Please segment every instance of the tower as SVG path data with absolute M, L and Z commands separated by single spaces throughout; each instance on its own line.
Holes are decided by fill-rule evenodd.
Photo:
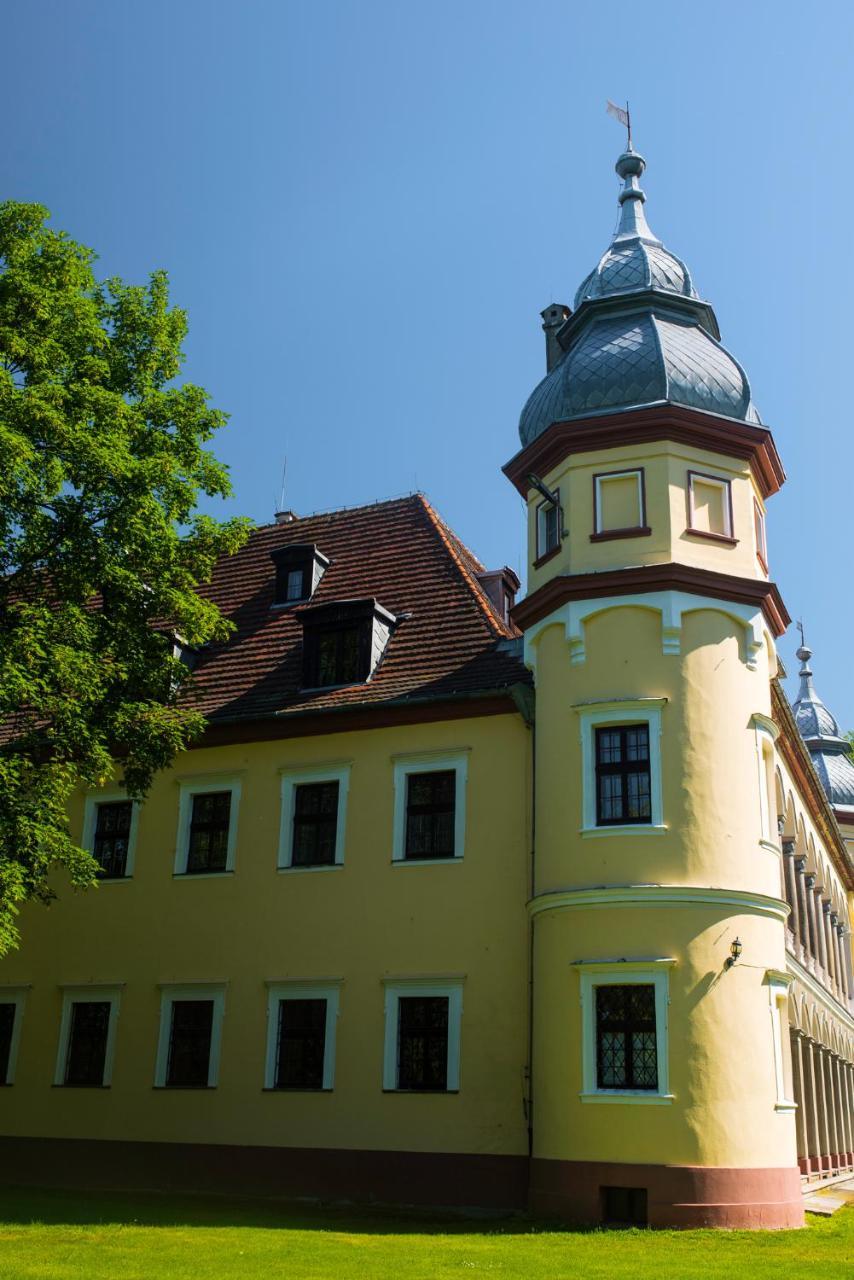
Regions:
M 768 570 L 764 505 L 785 480 L 775 444 L 754 406 L 747 374 L 722 344 L 714 310 L 697 292 L 688 267 L 653 234 L 645 220 L 642 157 L 630 148 L 618 158 L 620 219 L 612 244 L 578 289 L 572 308 L 544 312 L 549 368 L 521 412 L 521 449 L 504 469 L 529 506 L 529 593 L 514 612 L 536 682 L 535 846 L 530 905 L 533 935 L 532 1206 L 591 1221 L 615 1218 L 661 1225 L 790 1226 L 802 1223 L 786 1013 L 785 923 L 787 916 L 776 835 L 770 681 L 776 672 L 775 642 L 790 621 Z

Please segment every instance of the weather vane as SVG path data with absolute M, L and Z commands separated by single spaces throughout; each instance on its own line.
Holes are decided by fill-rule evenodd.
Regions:
M 607 114 L 611 115 L 627 129 L 627 149 L 631 150 L 632 145 L 631 124 L 631 120 L 628 100 L 624 109 L 609 100 L 607 100 L 606 109 Z
M 799 619 L 796 625 L 801 637 L 801 647 L 806 648 L 803 619 Z

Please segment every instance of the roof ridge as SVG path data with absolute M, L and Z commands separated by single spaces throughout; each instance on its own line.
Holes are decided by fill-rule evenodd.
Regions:
M 485 572 L 485 567 L 469 550 L 434 508 L 423 493 L 417 493 L 417 497 L 441 541 L 449 553 L 453 562 L 475 598 L 492 630 L 502 638 L 513 637 L 513 631 L 500 620 L 479 581 L 469 570 L 456 546 L 455 542 L 469 558 Z
M 352 514 L 366 510 L 375 510 L 414 502 L 423 496 L 420 491 L 412 491 L 392 498 L 380 499 L 351 506 L 332 507 L 318 510 L 295 516 L 293 521 L 286 522 L 285 527 L 290 524 L 297 525 L 305 521 L 343 514 Z M 253 525 L 252 532 L 256 532 L 283 527 L 281 522 L 274 520 L 266 523 Z

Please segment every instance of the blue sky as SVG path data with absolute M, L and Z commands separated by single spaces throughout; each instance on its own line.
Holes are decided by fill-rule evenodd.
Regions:
M 156 266 L 169 270 L 174 299 L 190 312 L 187 371 L 232 418 L 216 449 L 232 468 L 235 509 L 265 523 L 276 505 L 283 458 L 288 456 L 287 503 L 300 512 L 369 501 L 421 488 L 486 563 L 520 565 L 520 503 L 499 468 L 518 448 L 518 412 L 545 364 L 538 312 L 551 300 L 566 301 L 606 246 L 614 225 L 621 129 L 604 112 L 605 98 L 630 99 L 653 229 L 689 263 L 700 290 L 716 307 L 725 343 L 747 369 L 763 419 L 772 427 L 790 479 L 769 510 L 771 567 L 793 617 L 805 616 L 820 691 L 846 727 L 854 727 L 851 662 L 852 325 L 852 75 L 854 6 L 832 0 L 819 3 L 578 3 L 565 0 L 240 0 L 29 0 L 4 11 L 0 192 L 49 206 L 56 224 L 99 251 L 101 272 L 140 281 Z M 794 669 L 794 630 L 780 644 L 788 669 Z

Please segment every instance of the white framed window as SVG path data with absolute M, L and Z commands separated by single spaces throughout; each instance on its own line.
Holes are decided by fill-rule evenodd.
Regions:
M 58 1048 L 54 1084 L 58 1086 L 103 1088 L 111 1085 L 117 1026 L 121 993 L 121 986 L 92 984 L 86 986 L 64 988 Z
M 667 699 L 650 698 L 575 705 L 574 709 L 579 717 L 580 737 L 582 752 L 582 834 L 602 836 L 624 834 L 660 834 L 666 830 L 663 813 L 661 747 L 662 720 L 661 713 Z M 625 812 L 637 811 L 638 817 L 621 822 L 599 820 L 608 811 L 600 794 L 604 775 L 598 759 L 610 742 L 606 730 L 629 730 L 639 726 L 646 726 L 643 742 L 646 755 L 641 772 L 645 774 L 643 806 L 627 805 Z M 615 751 L 631 749 L 632 744 L 620 741 Z
M 582 1102 L 603 1102 L 654 1105 L 669 1104 L 674 1099 L 669 1088 L 668 1034 L 669 971 L 675 962 L 671 957 L 656 960 L 579 962 L 582 1027 Z
M 0 986 L 0 1087 L 14 1084 L 26 996 L 28 988 L 21 986 Z
M 643 468 L 607 473 L 596 474 L 593 478 L 594 494 L 594 526 L 593 537 L 617 536 L 646 529 L 646 514 L 644 472 Z
M 785 1042 L 788 1037 L 788 989 L 793 979 L 787 974 L 769 970 L 766 974 L 766 983 L 768 987 L 776 1094 L 775 1111 L 786 1113 L 793 1112 L 798 1108 L 791 1095 L 792 1089 L 788 1068 L 789 1062 L 785 1050 Z
M 242 787 L 240 776 L 210 775 L 203 777 L 180 780 L 178 825 L 174 874 L 178 876 L 206 876 L 232 873 L 235 865 L 239 807 Z
M 688 532 L 709 538 L 733 539 L 733 521 L 731 487 L 729 480 L 699 472 L 688 471 Z
M 344 862 L 347 806 L 351 762 L 343 762 L 281 770 L 281 808 L 280 831 L 277 865 L 280 870 L 319 870 L 342 866 Z
M 337 1019 L 339 1014 L 340 981 L 327 981 L 282 981 L 268 984 L 267 1041 L 265 1068 L 265 1090 L 331 1091 L 334 1087 Z
M 463 983 L 461 979 L 397 979 L 385 982 L 385 1036 L 383 1066 L 383 1088 L 387 1091 L 410 1092 L 458 1092 L 460 1087 L 460 1056 Z
M 469 751 L 465 749 L 452 752 L 431 752 L 392 758 L 394 762 L 393 862 L 398 865 L 433 862 L 458 862 L 464 855 L 466 820 L 466 797 Z
M 536 510 L 536 535 L 537 555 L 538 559 L 557 549 L 560 544 L 562 533 L 562 508 L 560 504 L 560 490 L 556 489 L 554 493 L 558 500 L 557 504 L 548 501 L 544 501 L 538 504 Z
M 766 575 L 768 574 L 768 562 L 765 513 L 758 501 L 754 498 L 754 523 L 756 547 L 756 554 L 762 568 Z
M 98 861 L 102 869 L 98 882 L 107 883 L 125 880 L 132 877 L 134 869 L 140 806 L 131 800 L 124 789 L 110 789 L 87 794 L 84 804 L 82 847 Z
M 225 984 L 193 983 L 184 985 L 171 984 L 162 986 L 159 1039 L 155 1068 L 155 1088 L 216 1088 L 218 1081 L 225 1003 Z

